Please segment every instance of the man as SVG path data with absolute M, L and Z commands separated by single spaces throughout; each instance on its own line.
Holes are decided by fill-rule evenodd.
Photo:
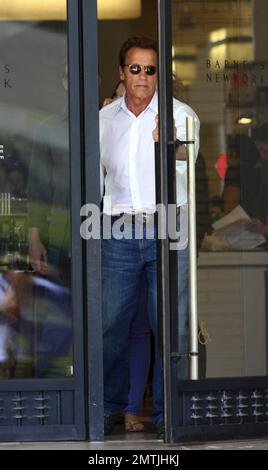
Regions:
M 103 194 L 103 229 L 102 252 L 103 298 L 104 379 L 105 434 L 111 433 L 114 425 L 116 413 L 124 408 L 127 402 L 128 383 L 127 376 L 128 365 L 127 350 L 130 325 L 137 308 L 142 275 L 145 274 L 147 279 L 151 327 L 157 342 L 157 302 L 156 225 L 152 223 L 150 235 L 146 234 L 146 221 L 154 222 L 155 196 L 154 140 L 158 139 L 157 120 L 158 111 L 157 82 L 157 44 L 146 38 L 133 38 L 127 40 L 120 50 L 120 79 L 124 81 L 126 95 L 100 110 L 101 175 Z M 161 357 L 157 356 L 155 360 L 153 384 L 153 420 L 160 432 L 163 428 L 163 386 Z M 186 140 L 185 120 L 187 116 L 195 116 L 198 137 L 199 122 L 194 112 L 186 105 L 174 99 L 174 114 L 177 136 L 181 141 Z M 186 204 L 186 149 L 182 145 L 177 153 L 177 171 L 180 184 L 178 189 L 179 205 Z M 107 218 L 111 217 L 112 227 L 124 220 L 124 238 L 107 227 Z M 140 219 L 141 233 L 140 239 L 135 238 L 135 222 Z

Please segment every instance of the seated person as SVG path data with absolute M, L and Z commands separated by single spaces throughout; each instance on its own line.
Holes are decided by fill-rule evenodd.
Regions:
M 255 232 L 259 233 L 268 238 L 268 123 L 265 123 L 255 130 L 253 137 L 254 141 L 260 157 L 258 164 L 260 175 L 259 185 L 257 193 L 254 215 L 250 229 Z
M 227 151 L 227 162 L 228 166 L 225 177 L 223 194 L 224 212 L 226 214 L 233 210 L 239 203 L 250 216 L 254 216 L 256 195 L 259 184 L 259 170 L 257 167 L 257 163 L 259 159 L 258 151 L 257 150 L 252 139 L 244 135 L 238 135 L 234 136 L 229 136 Z
M 227 213 L 240 204 L 251 218 L 253 219 L 249 229 L 268 237 L 268 123 L 262 125 L 254 130 L 252 140 L 245 136 L 236 136 L 229 148 L 228 157 L 231 156 L 231 165 L 228 160 L 229 166 L 226 173 L 223 197 L 224 203 L 224 212 Z

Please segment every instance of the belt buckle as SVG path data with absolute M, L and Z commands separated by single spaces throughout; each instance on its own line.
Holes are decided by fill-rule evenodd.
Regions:
M 134 216 L 135 222 L 142 225 L 144 224 L 151 223 L 154 219 L 154 214 L 152 213 L 136 213 Z
M 144 224 L 145 223 L 149 222 L 151 219 L 152 214 L 147 213 L 143 213 L 142 216 Z
M 144 221 L 145 221 L 144 216 L 144 214 L 142 213 L 136 213 L 134 216 L 135 223 L 136 222 L 142 225 L 143 225 Z
M 154 213 L 143 213 L 142 215 L 142 219 L 144 223 L 147 223 L 148 221 L 149 224 L 154 221 Z

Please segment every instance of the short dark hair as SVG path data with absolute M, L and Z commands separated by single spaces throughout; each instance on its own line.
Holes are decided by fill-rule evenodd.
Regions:
M 255 142 L 258 141 L 264 142 L 268 144 L 268 123 L 265 123 L 258 127 L 253 130 L 253 139 Z
M 127 53 L 130 49 L 134 47 L 142 49 L 151 49 L 158 53 L 157 41 L 144 37 L 131 37 L 126 40 L 123 44 L 120 50 L 119 57 L 119 63 L 122 68 L 124 66 Z

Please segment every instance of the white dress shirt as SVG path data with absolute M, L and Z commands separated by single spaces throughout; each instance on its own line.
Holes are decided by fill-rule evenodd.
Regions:
M 125 213 L 155 212 L 155 162 L 153 132 L 156 125 L 155 118 L 158 113 L 158 97 L 156 92 L 148 107 L 137 117 L 127 108 L 124 96 L 101 109 L 100 114 L 100 145 L 101 167 L 101 189 L 104 199 L 103 212 L 110 215 Z M 195 117 L 195 128 L 196 156 L 199 148 L 199 129 L 200 125 L 198 117 L 189 106 L 173 98 L 173 115 L 177 131 L 177 138 L 182 141 L 186 141 L 186 117 Z M 176 161 L 177 206 L 187 205 L 187 161 Z

